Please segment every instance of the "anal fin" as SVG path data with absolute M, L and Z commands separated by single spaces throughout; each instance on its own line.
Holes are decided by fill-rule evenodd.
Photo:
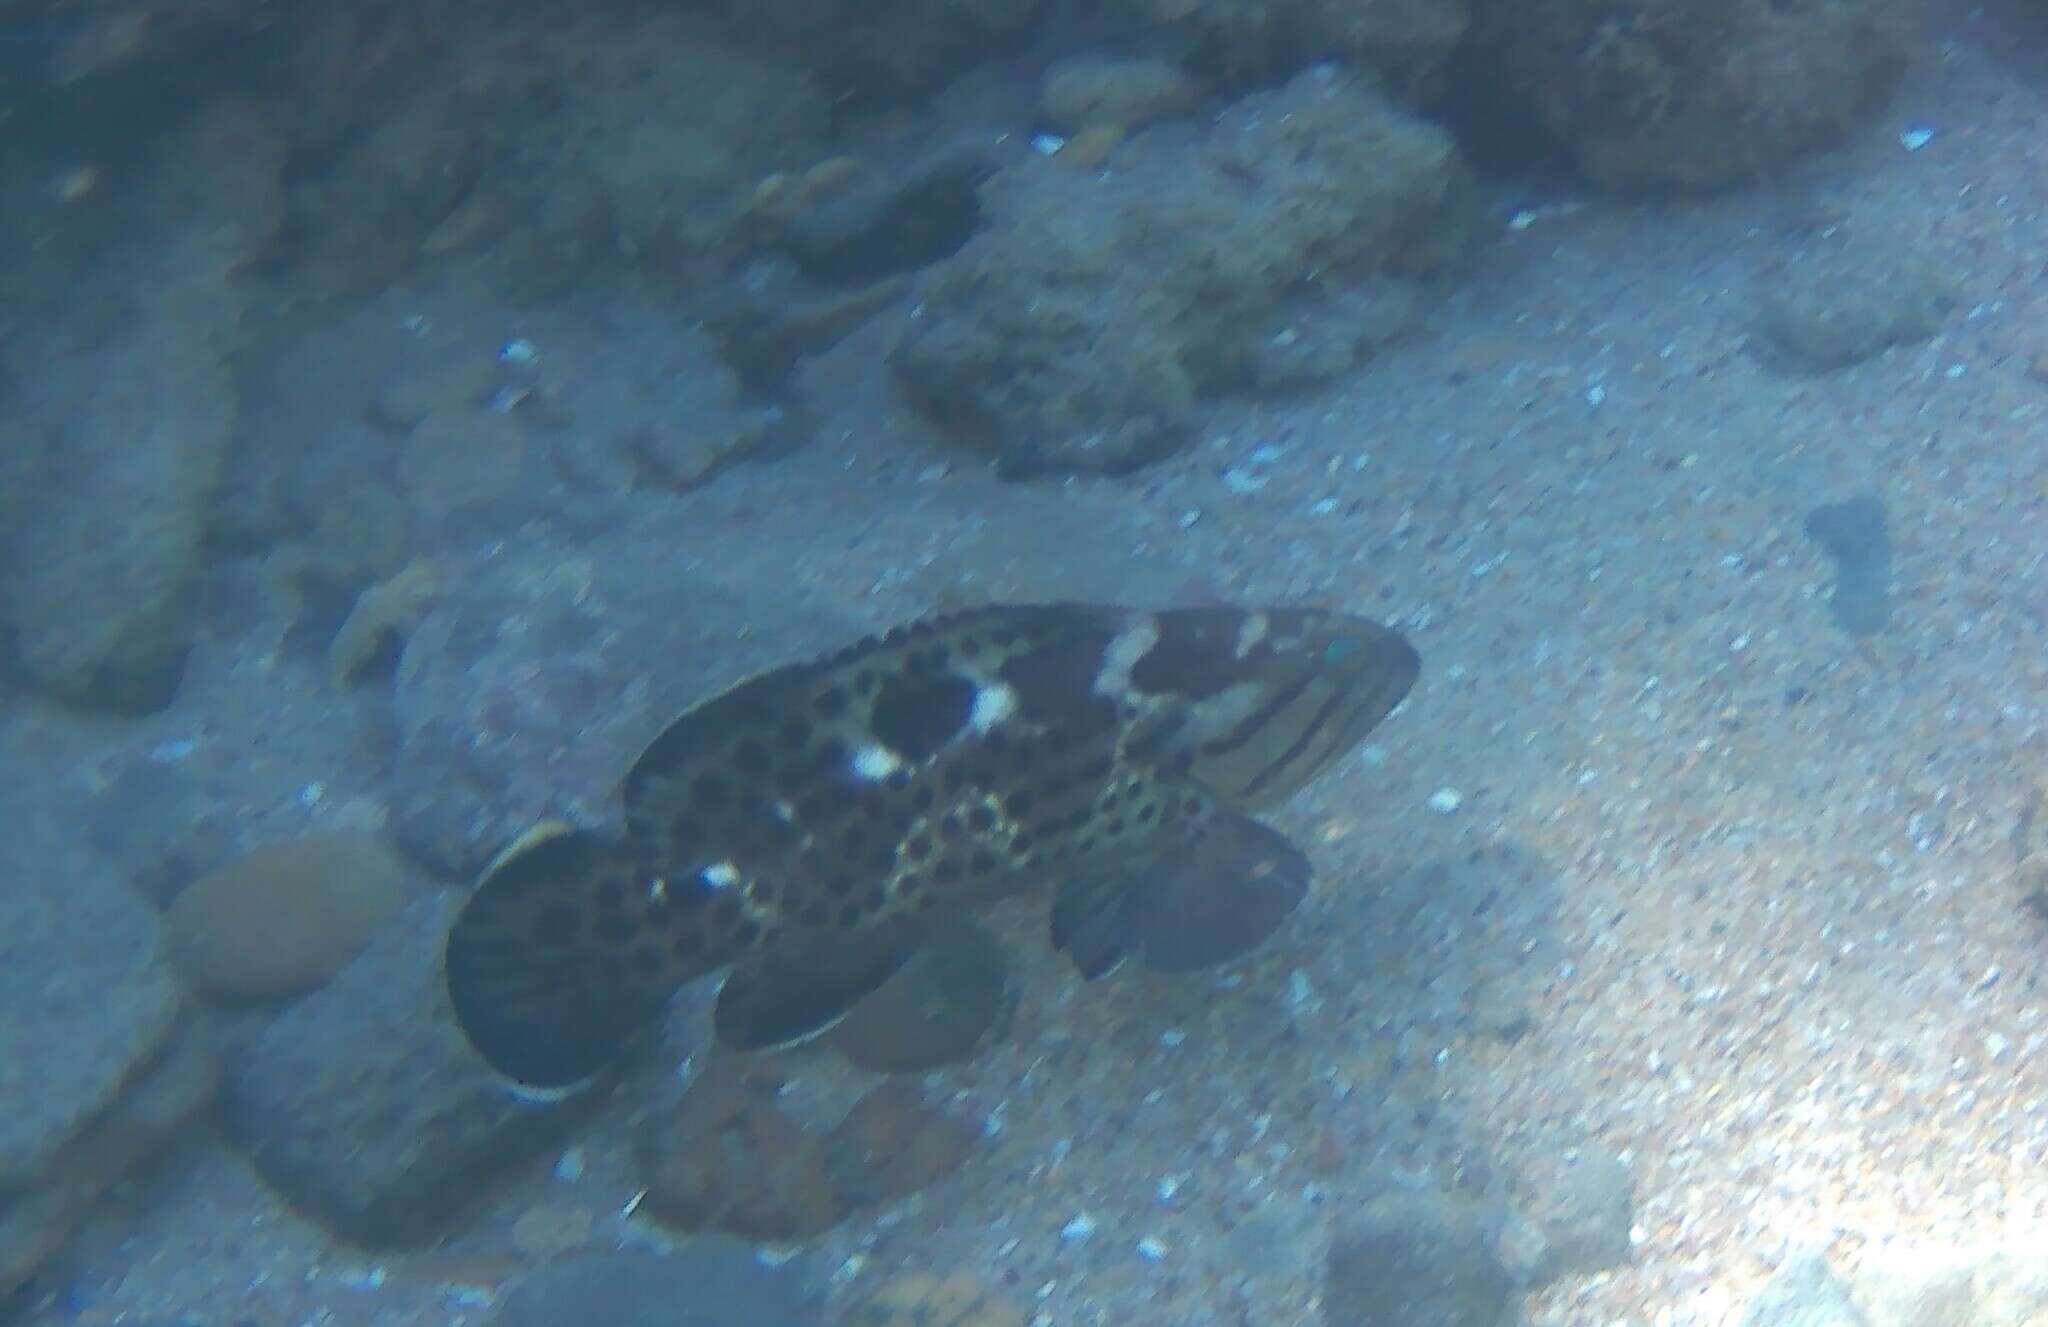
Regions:
M 847 947 L 765 955 L 741 963 L 728 974 L 720 990 L 713 1013 L 714 1028 L 719 1044 L 741 1052 L 767 1051 L 801 1044 L 829 1030 L 862 1000 L 886 983 L 915 952 L 922 937 L 897 937 L 886 940 L 876 936 L 848 942 Z
M 1067 954 L 1083 980 L 1094 981 L 1115 971 L 1126 960 L 1132 939 L 1127 913 L 1128 880 L 1120 876 L 1070 879 L 1056 893 L 1051 910 L 1051 942 L 1055 951 Z

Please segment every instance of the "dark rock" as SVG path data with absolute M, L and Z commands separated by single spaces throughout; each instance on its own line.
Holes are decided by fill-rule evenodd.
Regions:
M 455 1024 L 441 980 L 440 950 L 455 902 L 442 898 L 417 903 L 328 985 L 285 1011 L 236 1056 L 224 1085 L 223 1114 L 229 1133 L 263 1176 L 296 1207 L 346 1238 L 371 1247 L 413 1247 L 444 1236 L 489 1184 L 561 1139 L 601 1094 L 593 1090 L 559 1102 L 523 1098 L 482 1064 Z
M 319 299 L 368 294 L 382 288 L 414 261 L 428 237 L 475 187 L 499 147 L 488 118 L 471 116 L 431 77 L 384 110 L 362 135 L 318 169 L 295 172 L 282 257 L 294 265 L 302 286 Z
M 1546 1282 L 1567 1274 L 1592 1272 L 1623 1265 L 1632 1259 L 1633 1181 L 1626 1163 L 1608 1152 L 1586 1151 L 1562 1163 L 1539 1190 L 1531 1215 L 1543 1234 L 1544 1254 L 1533 1275 Z
M 858 21 L 846 22 L 834 11 L 821 12 L 812 0 L 719 0 L 706 7 L 717 14 L 731 40 L 754 47 L 806 70 L 834 95 L 852 101 L 895 105 L 924 99 L 963 70 L 1014 54 L 1030 37 L 1043 0 L 874 0 L 861 8 Z
M 1459 96 L 1490 106 L 1495 129 L 1519 122 L 1534 126 L 1569 164 L 1597 185 L 1614 190 L 1700 190 L 1724 188 L 1835 144 L 1874 120 L 1898 84 L 1921 29 L 1922 0 L 1878 0 L 1855 4 L 1789 4 L 1776 0 L 1638 0 L 1594 6 L 1579 0 L 1472 0 L 1472 27 L 1459 56 Z
M 744 1322 L 749 1327 L 815 1327 L 822 1320 L 820 1303 L 797 1267 L 763 1267 L 750 1246 L 714 1237 L 700 1237 L 661 1255 L 631 1251 L 570 1257 L 529 1273 L 513 1285 L 487 1320 L 491 1327 L 563 1327 L 577 1323 L 601 1323 L 609 1327 L 727 1327 Z
M 1436 1327 L 1498 1327 L 1506 1321 L 1516 1289 L 1495 1248 L 1497 1220 L 1476 1206 L 1439 1195 L 1419 1194 L 1380 1198 L 1334 1239 L 1328 1258 L 1323 1294 L 1323 1318 L 1328 1327 L 1406 1327 L 1424 1322 Z
M 925 1104 L 919 1088 L 909 1079 L 892 1079 L 863 1096 L 837 1125 L 822 1133 L 807 1129 L 776 1104 L 777 1083 L 756 1067 L 714 1058 L 673 1108 L 655 1119 L 642 1144 L 648 1168 L 646 1209 L 663 1222 L 688 1230 L 715 1230 L 756 1240 L 804 1240 L 822 1233 L 861 1209 L 901 1199 L 953 1173 L 970 1154 L 980 1132 Z
M 719 340 L 723 356 L 750 395 L 758 397 L 781 395 L 802 359 L 830 350 L 840 340 L 902 299 L 908 288 L 907 277 L 889 277 L 855 289 L 813 296 L 801 291 L 793 280 L 769 290 L 749 290 L 706 315 L 706 326 Z
M 978 187 L 999 165 L 995 152 L 978 137 L 940 144 L 897 166 L 864 170 L 831 195 L 783 216 L 776 227 L 778 241 L 811 279 L 831 283 L 862 283 L 922 267 L 953 254 L 967 241 L 979 222 Z
M 1935 334 L 1959 303 L 1953 281 L 1934 263 L 1867 244 L 1858 244 L 1818 252 L 1771 275 L 1762 304 L 1756 345 L 1766 364 L 1794 372 L 1818 373 L 1843 368 L 1876 356 L 1891 346 L 1922 342 Z
M 822 1150 L 827 1171 L 842 1201 L 852 1210 L 902 1199 L 951 1175 L 963 1165 L 981 1137 L 981 1131 L 925 1104 L 920 1087 L 907 1078 L 893 1078 L 865 1094 L 823 1139 Z
M 674 1109 L 655 1121 L 644 1143 L 648 1166 L 646 1210 L 662 1222 L 687 1230 L 715 1230 L 754 1240 L 800 1240 L 814 1237 L 842 1221 L 854 1208 L 836 1189 L 820 1141 L 774 1104 L 774 1085 L 761 1083 L 728 1062 L 714 1060 L 686 1091 Z
M 1836 1276 L 1821 1253 L 1808 1253 L 1789 1258 L 1747 1305 L 1739 1321 L 1740 1327 L 1865 1327 L 1866 1318 L 1854 1305 L 1847 1286 Z
M 1883 507 L 1874 495 L 1814 508 L 1805 518 L 1805 530 L 1835 562 L 1836 582 L 1828 604 L 1837 624 L 1851 636 L 1863 637 L 1878 634 L 1888 625 L 1890 608 L 1891 550 Z

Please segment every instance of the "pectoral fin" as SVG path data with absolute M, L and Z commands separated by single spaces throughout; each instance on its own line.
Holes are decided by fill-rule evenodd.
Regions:
M 1085 979 L 1103 976 L 1128 956 L 1155 972 L 1178 973 L 1219 965 L 1243 956 L 1270 937 L 1306 895 L 1313 870 L 1306 856 L 1281 833 L 1196 792 L 1183 797 L 1177 824 L 1165 835 L 1166 849 L 1123 882 L 1079 881 L 1062 889 L 1053 907 L 1053 944 L 1070 956 Z

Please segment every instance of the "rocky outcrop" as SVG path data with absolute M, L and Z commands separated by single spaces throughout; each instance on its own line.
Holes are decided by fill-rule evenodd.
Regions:
M 1199 137 L 1173 125 L 1147 130 L 1115 151 L 1107 171 L 1076 170 L 1052 155 L 999 171 L 981 190 L 986 229 L 932 271 L 918 292 L 923 309 L 895 358 L 898 376 L 928 416 L 952 437 L 990 453 L 1009 475 L 1128 471 L 1178 450 L 1191 436 L 1198 399 L 1245 389 L 1310 382 L 1346 371 L 1405 325 L 1410 276 L 1436 262 L 1462 214 L 1458 155 L 1448 135 L 1374 92 L 1364 80 L 1324 66 L 1234 105 Z

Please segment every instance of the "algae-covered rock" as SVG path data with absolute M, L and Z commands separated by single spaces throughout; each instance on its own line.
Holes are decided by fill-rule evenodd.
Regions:
M 840 1327 L 1022 1327 L 1027 1318 L 1017 1305 L 969 1274 L 907 1273 L 890 1278 L 854 1300 L 840 1320 Z
M 535 140 L 524 148 L 585 171 L 602 197 L 621 250 L 640 260 L 701 258 L 735 242 L 756 183 L 774 170 L 799 168 L 825 156 L 831 100 L 803 69 L 738 48 L 707 23 L 665 13 L 628 28 L 611 15 L 580 24 L 552 41 L 560 109 L 534 127 Z
M 1111 169 L 1091 174 L 1039 157 L 999 171 L 980 190 L 987 228 L 931 273 L 917 292 L 924 308 L 893 359 L 898 375 L 921 410 L 954 439 L 991 453 L 1007 474 L 1129 471 L 1186 445 L 1200 397 L 1347 369 L 1387 332 L 1384 301 L 1347 302 L 1357 288 L 1402 281 L 1435 265 L 1466 214 L 1457 153 L 1447 133 L 1412 116 L 1354 77 L 1323 66 L 1232 106 L 1200 139 L 1173 125 L 1147 130 L 1112 151 Z M 1269 372 L 1248 370 L 1263 343 L 1301 344 L 1307 336 L 1327 354 L 1296 353 Z
M 1081 56 L 1059 61 L 1047 70 L 1040 88 L 1040 113 L 1054 128 L 1070 133 L 1103 124 L 1133 128 L 1189 113 L 1201 92 L 1198 84 L 1175 66 L 1161 59 L 1114 59 L 1097 56 Z
M 171 950 L 181 975 L 199 992 L 221 997 L 268 998 L 298 994 L 322 986 L 354 958 L 415 893 L 405 867 L 379 841 L 369 835 L 344 833 L 314 836 L 257 849 L 206 874 L 179 893 L 166 914 Z
M 715 1060 L 672 1107 L 654 1119 L 642 1146 L 647 1169 L 646 1211 L 666 1223 L 686 1230 L 713 1230 L 759 1240 L 803 1240 L 823 1233 L 857 1211 L 903 1198 L 948 1176 L 964 1162 L 980 1135 L 979 1131 L 924 1103 L 920 1089 L 908 1079 L 892 1079 L 863 1096 L 836 1126 L 822 1132 L 808 1129 L 777 1104 L 775 1083 L 754 1078 L 744 1070 Z
M 1581 0 L 1472 0 L 1473 28 L 1461 54 L 1462 78 L 1500 122 L 1534 126 L 1551 147 L 1595 184 L 1617 190 L 1703 190 L 1727 187 L 1839 142 L 1876 117 L 1904 73 L 1910 52 L 1920 35 L 1924 0 L 1865 0 L 1859 3 L 1785 3 L 1781 0 L 1633 0 L 1620 4 L 1588 4 Z
M 637 1251 L 581 1255 L 538 1268 L 515 1283 L 486 1321 L 492 1327 L 562 1327 L 575 1323 L 602 1324 L 607 1327 L 816 1327 L 820 1320 L 817 1298 L 800 1268 L 764 1266 L 751 1247 L 734 1240 L 700 1237 L 662 1255 Z
M 1917 254 L 1865 241 L 1818 249 L 1770 274 L 1762 297 L 1755 345 L 1765 363 L 1792 372 L 1819 373 L 1847 367 L 1872 357 L 1893 346 L 1922 342 L 1936 333 L 1961 303 L 1955 279 L 1939 264 Z
M 1118 0 L 1118 7 L 1157 27 L 1158 37 L 1185 65 L 1235 85 L 1272 80 L 1315 60 L 1342 60 L 1371 70 L 1388 88 L 1423 90 L 1453 52 L 1468 23 L 1468 0 L 1240 0 Z
M 391 793 L 394 832 L 407 851 L 452 877 L 471 877 L 501 846 L 545 816 L 599 824 L 613 814 L 618 779 L 650 739 L 684 709 L 753 670 L 813 654 L 822 642 L 857 633 L 832 607 L 791 594 L 785 566 L 768 549 L 722 548 L 716 569 L 676 554 L 702 540 L 689 514 L 664 511 L 638 526 L 607 509 L 619 527 L 571 547 L 539 539 L 443 561 L 357 607 L 333 656 L 338 679 L 356 681 L 378 705 L 365 707 L 365 719 L 398 740 Z M 388 672 L 371 665 L 385 656 L 397 660 Z
M 730 41 L 771 54 L 803 70 L 850 101 L 890 104 L 918 100 L 977 64 L 1005 59 L 1030 42 L 1045 6 L 1042 0 L 867 0 L 855 21 L 845 21 L 845 11 L 819 8 L 815 0 L 716 0 L 704 7 L 714 13 Z

